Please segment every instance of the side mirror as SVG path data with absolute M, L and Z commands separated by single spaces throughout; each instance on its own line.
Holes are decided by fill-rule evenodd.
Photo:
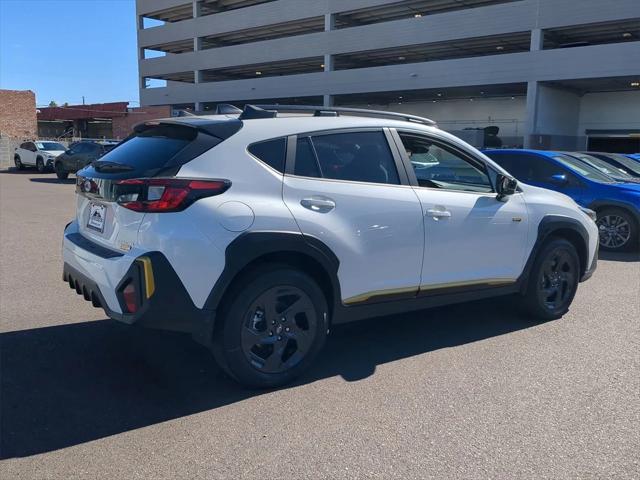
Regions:
M 564 174 L 555 174 L 550 177 L 550 183 L 551 183 L 557 186 L 563 186 L 567 184 L 568 182 L 567 176 Z
M 498 174 L 496 184 L 496 188 L 498 195 L 497 197 L 499 201 L 507 196 L 515 194 L 517 190 L 518 184 L 517 180 L 515 178 L 501 174 Z

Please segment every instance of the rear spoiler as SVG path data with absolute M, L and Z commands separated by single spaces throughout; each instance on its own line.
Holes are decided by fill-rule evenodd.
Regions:
M 210 119 L 194 116 L 182 117 L 167 119 L 162 119 L 144 122 L 135 126 L 133 130 L 136 133 L 141 133 L 146 130 L 161 125 L 173 125 L 193 128 L 208 135 L 224 140 L 230 137 L 239 131 L 243 125 L 243 121 L 236 119 L 226 119 L 222 120 L 214 119 Z

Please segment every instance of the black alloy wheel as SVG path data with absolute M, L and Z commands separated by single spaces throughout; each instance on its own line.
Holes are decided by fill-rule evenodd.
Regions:
M 17 170 L 23 170 L 24 168 L 24 166 L 19 156 L 17 154 L 14 158 L 14 163 Z
M 37 171 L 40 173 L 44 173 L 46 168 L 44 162 L 42 158 L 37 158 L 36 163 Z
M 268 388 L 280 386 L 288 383 L 307 369 L 323 347 L 327 337 L 329 320 L 327 301 L 324 293 L 315 280 L 303 271 L 281 264 L 265 264 L 244 274 L 234 282 L 227 293 L 216 322 L 212 340 L 212 349 L 218 363 L 227 373 L 241 384 L 256 388 Z
M 524 300 L 527 313 L 540 320 L 550 320 L 560 318 L 568 311 L 575 295 L 580 278 L 580 259 L 573 244 L 563 238 L 552 238 L 543 245 L 535 260 L 529 277 L 529 281 Z
M 574 287 L 577 282 L 574 257 L 570 254 L 568 250 L 561 248 L 556 248 L 545 260 L 542 272 L 538 286 L 538 293 L 541 301 L 548 310 L 555 311 L 563 307 L 572 295 Z
M 313 347 L 318 319 L 311 298 L 305 292 L 294 286 L 271 287 L 259 296 L 248 309 L 244 320 L 242 332 L 242 350 L 249 363 L 260 372 L 271 374 L 284 372 L 294 367 L 303 360 Z

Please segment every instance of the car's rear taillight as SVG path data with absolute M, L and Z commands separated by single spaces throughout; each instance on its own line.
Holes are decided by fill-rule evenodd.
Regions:
M 125 287 L 122 291 L 122 296 L 123 296 L 127 311 L 127 313 L 135 313 L 138 308 L 138 294 L 136 290 L 134 282 L 130 281 Z
M 167 178 L 152 178 L 148 179 L 127 179 L 116 182 L 118 204 L 128 209 L 139 212 L 152 213 L 173 212 L 182 211 L 199 199 L 221 194 L 230 188 L 231 182 L 227 180 L 210 180 Z

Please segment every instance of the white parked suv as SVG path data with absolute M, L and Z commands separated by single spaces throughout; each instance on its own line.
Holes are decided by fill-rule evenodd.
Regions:
M 60 143 L 51 141 L 30 141 L 22 143 L 19 147 L 15 148 L 14 157 L 14 162 L 15 166 L 18 170 L 22 170 L 26 166 L 31 166 L 36 167 L 39 172 L 43 172 L 48 169 L 52 169 L 54 160 L 67 149 Z
M 588 279 L 596 268 L 598 233 L 593 212 L 580 207 L 566 195 L 518 183 L 489 158 L 457 138 L 438 129 L 431 121 L 410 115 L 325 107 L 247 106 L 242 114 L 182 117 L 143 123 L 122 144 L 77 174 L 77 218 L 64 229 L 64 281 L 110 317 L 126 323 L 187 332 L 212 349 L 222 368 L 243 384 L 265 388 L 285 384 L 308 367 L 321 349 L 332 324 L 500 295 L 520 295 L 527 312 L 540 319 L 556 319 L 568 311 L 579 282 Z

